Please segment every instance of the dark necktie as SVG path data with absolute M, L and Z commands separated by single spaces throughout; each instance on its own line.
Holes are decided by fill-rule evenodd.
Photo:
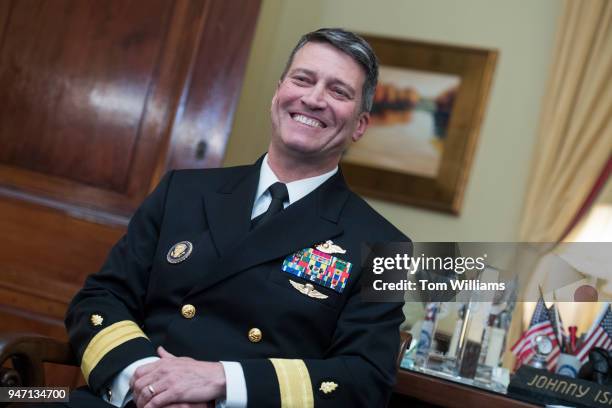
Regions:
M 276 182 L 268 188 L 269 193 L 270 192 L 272 199 L 267 211 L 253 219 L 251 223 L 251 230 L 262 224 L 266 222 L 271 218 L 278 213 L 283 210 L 283 203 L 288 200 L 289 197 L 287 188 L 285 184 L 278 182 Z

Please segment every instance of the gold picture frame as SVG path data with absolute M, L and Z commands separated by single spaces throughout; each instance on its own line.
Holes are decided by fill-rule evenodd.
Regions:
M 380 60 L 380 74 L 370 126 L 364 137 L 345 152 L 341 164 L 347 182 L 356 191 L 364 195 L 454 214 L 460 213 L 464 190 L 467 181 L 490 88 L 498 54 L 497 50 L 465 47 L 366 35 L 364 37 L 372 46 Z

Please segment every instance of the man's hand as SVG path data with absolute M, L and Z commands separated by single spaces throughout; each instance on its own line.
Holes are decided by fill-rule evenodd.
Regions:
M 214 400 L 225 397 L 226 389 L 225 374 L 221 362 L 209 362 L 199 361 L 186 357 L 175 357 L 160 346 L 157 351 L 161 359 L 155 362 L 141 366 L 135 372 L 130 383 L 133 393 L 134 400 L 138 408 L 158 408 L 170 406 L 191 407 L 214 407 Z

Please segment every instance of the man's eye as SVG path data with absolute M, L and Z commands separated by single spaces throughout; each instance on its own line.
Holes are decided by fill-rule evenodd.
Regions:
M 294 81 L 298 82 L 299 83 L 307 83 L 309 82 L 309 78 L 302 76 L 295 76 L 297 77 L 293 77 Z
M 345 98 L 349 98 L 349 94 L 344 90 L 340 88 L 335 88 L 331 90 L 333 91 L 332 92 L 337 95 Z

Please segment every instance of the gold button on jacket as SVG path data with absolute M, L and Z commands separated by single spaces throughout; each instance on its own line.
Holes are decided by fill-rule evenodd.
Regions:
M 193 305 L 189 304 L 187 304 L 182 306 L 181 313 L 184 318 L 190 319 L 194 317 L 196 313 L 196 309 Z
M 253 343 L 256 343 L 261 341 L 262 337 L 262 331 L 257 328 L 253 328 L 249 330 L 248 335 L 249 340 Z

